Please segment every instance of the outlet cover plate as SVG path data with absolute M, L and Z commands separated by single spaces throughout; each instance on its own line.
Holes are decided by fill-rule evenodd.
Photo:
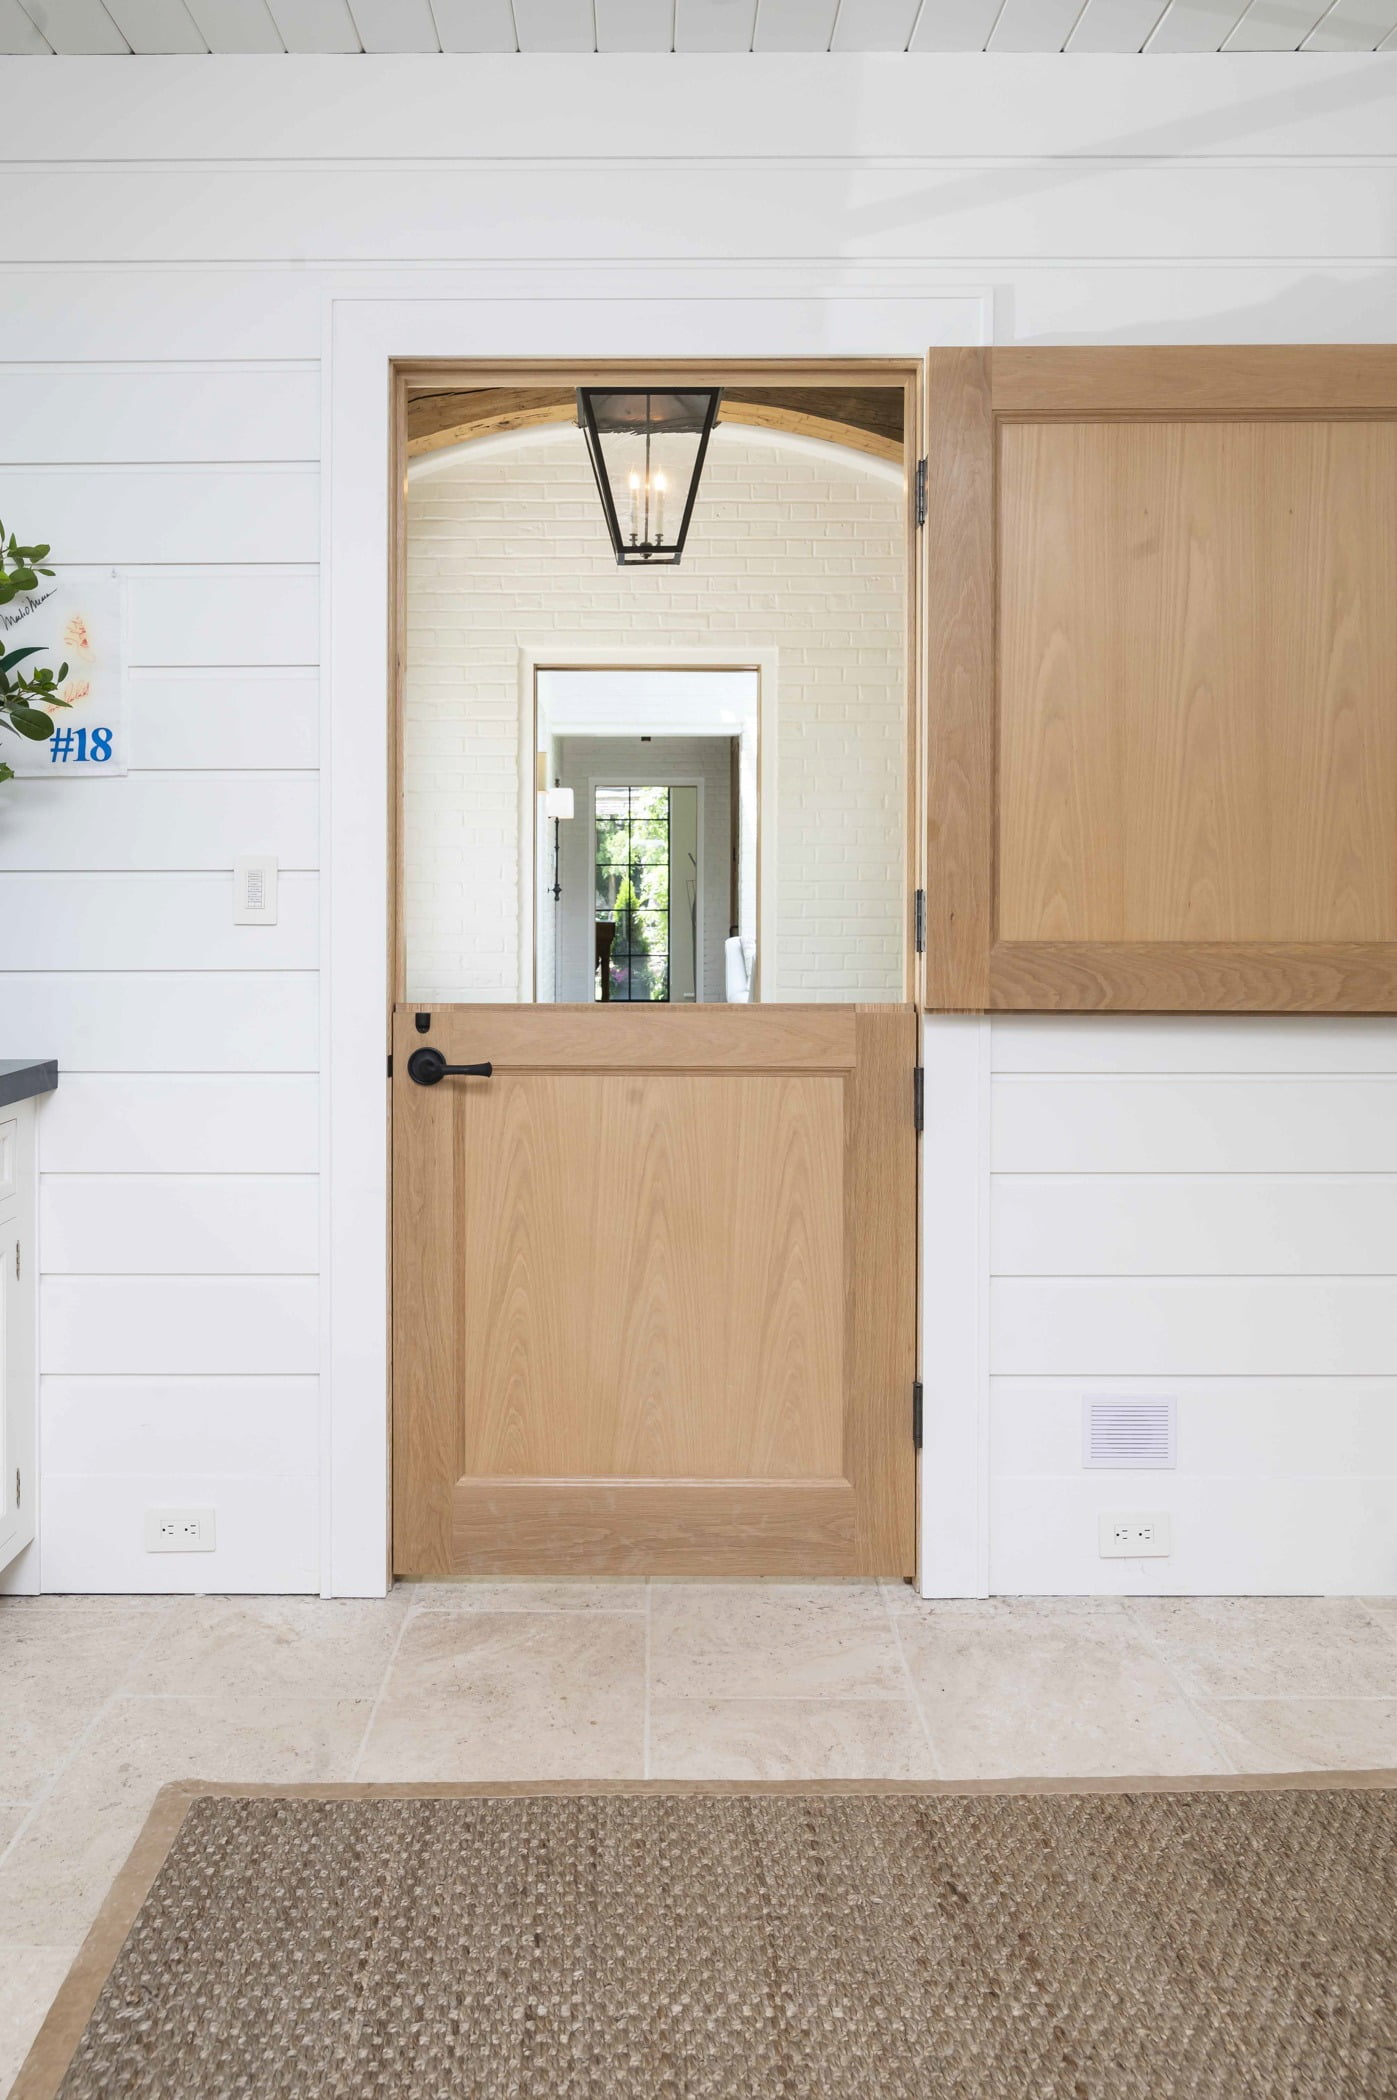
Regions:
M 191 1507 L 171 1508 L 159 1507 L 145 1510 L 145 1547 L 148 1552 L 212 1552 L 216 1547 L 215 1510 L 209 1507 Z
M 1160 1512 L 1117 1512 L 1099 1515 L 1099 1552 L 1102 1557 L 1144 1558 L 1169 1556 L 1172 1551 L 1170 1515 Z

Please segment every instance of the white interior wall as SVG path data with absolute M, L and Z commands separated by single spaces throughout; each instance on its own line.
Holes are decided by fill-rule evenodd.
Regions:
M 743 292 L 786 300 L 812 354 L 828 346 L 830 299 L 859 295 L 893 327 L 911 295 L 981 295 L 999 342 L 1363 341 L 1397 338 L 1393 184 L 1397 58 L 784 58 L 4 61 L 7 210 L 0 228 L 0 515 L 74 563 L 116 563 L 128 580 L 135 766 L 127 781 L 5 790 L 0 820 L 4 1049 L 60 1057 L 60 1094 L 42 1109 L 42 1546 L 16 1578 L 57 1588 L 307 1588 L 327 1581 L 325 1462 L 337 1429 L 333 1390 L 317 1401 L 316 1279 L 328 1216 L 309 1226 L 317 1158 L 321 963 L 333 923 L 317 931 L 316 725 L 334 736 L 334 690 L 318 695 L 320 380 L 330 296 L 467 297 L 509 337 L 509 298 L 585 306 L 602 340 L 608 300 L 643 297 L 700 352 L 715 340 L 713 316 Z M 1291 1587 L 1315 1536 L 1356 1541 L 1325 1564 L 1336 1580 L 1371 1587 L 1392 1514 L 1383 1489 L 1315 1490 L 1340 1443 L 1328 1401 L 1261 1368 L 1271 1411 L 1213 1463 L 1217 1536 L 1258 1496 L 1289 1498 L 1285 1558 L 1252 1565 L 1263 1586 Z M 933 1568 L 957 1526 L 989 1544 L 988 1422 L 968 1394 L 951 1460 L 925 1477 L 929 1512 L 945 1482 L 964 1495 L 927 1543 Z M 1239 1098 L 1275 1104 L 1260 1048 L 1300 1039 L 1316 1101 L 1347 1086 L 1342 1028 L 1257 1022 Z M 1017 1461 L 1035 1517 L 1061 1504 L 1065 1444 L 1053 1442 L 1047 1355 L 1023 1370 L 1034 1405 Z M 197 1565 L 143 1556 L 140 1514 L 146 1501 L 214 1502 L 220 1545 Z M 288 873 L 276 929 L 231 928 L 231 857 L 252 850 L 276 851 Z M 1345 1416 L 1373 1471 L 1385 1432 L 1384 1372 L 1352 1366 L 1343 1390 L 1375 1407 Z M 969 1264 L 971 1301 L 988 1300 L 989 1252 L 962 1215 L 929 1288 Z M 1022 1586 L 1051 1588 L 1072 1574 L 1063 1539 L 1040 1530 Z M 927 1377 L 975 1379 L 976 1338 L 945 1329 Z M 981 1128 L 974 1072 L 947 1106 L 972 1152 Z M 1090 1025 L 1115 1055 L 1154 1038 L 1144 1021 Z M 1252 1253 L 1239 1220 L 1220 1254 L 1237 1276 Z M 957 1470 L 984 1430 L 984 1493 Z M 518 354 L 547 354 L 547 330 L 532 324 Z M 1218 1057 L 1230 1024 L 1197 1023 Z M 1190 1579 L 1226 1577 L 1218 1557 Z
M 906 894 L 905 489 L 884 463 L 839 449 L 721 425 L 711 444 L 683 562 L 675 568 L 617 567 L 580 433 L 570 425 L 529 432 L 521 446 L 473 445 L 410 479 L 407 530 L 408 617 L 404 723 L 404 917 L 409 997 L 445 1001 L 514 999 L 522 982 L 518 872 L 520 709 L 529 703 L 519 652 L 614 646 L 630 655 L 732 647 L 734 665 L 774 659 L 776 760 L 774 956 L 761 957 L 763 994 L 798 1000 L 883 1001 L 901 996 Z

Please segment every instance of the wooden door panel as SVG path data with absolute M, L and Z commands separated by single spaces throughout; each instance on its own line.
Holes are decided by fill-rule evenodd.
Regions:
M 395 1025 L 395 1564 L 399 1573 L 611 1571 L 911 1572 L 914 1477 L 909 1415 L 915 1324 L 915 1145 L 910 1108 L 916 1025 L 910 1009 L 759 1008 L 666 1011 L 471 1007 L 434 1010 L 429 1040 L 452 1064 L 491 1059 L 493 1076 L 415 1087 L 405 1069 L 423 1039 L 405 1008 Z
M 1397 357 L 1392 352 L 1236 351 L 933 353 L 930 495 L 962 530 L 933 549 L 931 574 L 930 1004 L 943 1007 L 1392 1010 L 1397 1006 L 1397 555 Z
M 781 1477 L 840 1473 L 843 1392 L 843 1081 L 835 1075 L 511 1074 L 451 1094 L 457 1149 L 463 1476 Z

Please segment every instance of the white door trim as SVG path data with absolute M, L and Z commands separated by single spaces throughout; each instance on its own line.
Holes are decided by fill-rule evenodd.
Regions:
M 392 297 L 346 286 L 328 297 L 322 383 L 322 712 L 321 925 L 322 1415 L 321 1586 L 326 1595 L 381 1595 L 389 1585 L 388 1316 L 388 1168 L 384 1063 L 388 1017 L 388 759 L 390 367 L 394 358 L 687 357 L 766 359 L 921 356 L 933 344 L 977 344 L 990 339 L 991 294 L 937 283 L 933 267 L 832 265 L 767 268 L 755 293 L 752 269 L 704 265 L 609 269 L 592 284 L 567 269 L 532 271 L 516 293 L 490 270 L 456 275 L 454 296 L 422 296 L 424 277 L 394 276 Z

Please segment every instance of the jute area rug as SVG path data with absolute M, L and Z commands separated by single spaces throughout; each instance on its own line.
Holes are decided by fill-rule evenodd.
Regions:
M 1338 2100 L 1397 2095 L 1397 1773 L 1236 1782 L 1207 1780 L 917 1786 L 845 1784 L 266 1789 L 167 1787 L 19 2076 L 18 2100 L 560 2100 L 1204 2100 Z

